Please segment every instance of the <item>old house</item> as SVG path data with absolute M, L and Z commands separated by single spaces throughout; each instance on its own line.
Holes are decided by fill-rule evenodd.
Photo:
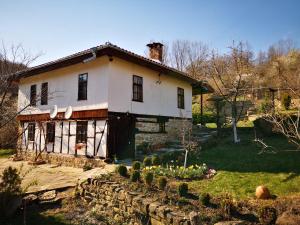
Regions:
M 134 156 L 136 145 L 146 140 L 155 143 L 162 143 L 175 138 L 179 138 L 182 123 L 190 125 L 192 117 L 192 93 L 198 93 L 201 86 L 197 80 L 187 74 L 162 64 L 162 57 L 163 45 L 159 43 L 148 44 L 150 54 L 148 58 L 136 54 L 109 43 L 102 45 L 53 61 L 22 71 L 18 73 L 19 90 L 18 99 L 18 108 L 21 112 L 18 118 L 22 128 L 22 149 L 29 151 L 45 151 L 52 153 L 105 158 L 116 156 L 121 158 Z

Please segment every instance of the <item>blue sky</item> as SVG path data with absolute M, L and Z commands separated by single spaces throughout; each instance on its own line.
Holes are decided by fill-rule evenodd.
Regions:
M 34 64 L 38 64 L 74 53 L 109 41 L 122 47 L 140 54 L 144 55 L 146 49 L 145 45 L 151 40 L 170 42 L 177 39 L 185 39 L 195 41 L 201 41 L 224 53 L 233 40 L 240 41 L 248 41 L 254 51 L 266 50 L 270 44 L 274 43 L 281 39 L 293 39 L 300 45 L 300 1 L 294 0 L 243 0 L 202 0 L 184 0 L 154 0 L 150 1 L 142 0 L 97 0 L 87 0 L 83 1 L 75 0 L 42 0 L 38 1 L 28 0 L 0 0 L 0 38 L 6 45 L 22 43 L 25 48 L 33 54 L 43 51 L 43 55 Z

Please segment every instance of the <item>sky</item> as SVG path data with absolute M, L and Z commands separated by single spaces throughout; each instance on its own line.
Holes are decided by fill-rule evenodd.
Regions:
M 300 46 L 300 0 L 294 0 L 187 0 L 109 0 L 27 0 L 0 0 L 0 40 L 7 46 L 21 43 L 24 48 L 33 55 L 43 53 L 33 64 L 36 65 L 102 44 L 108 41 L 121 47 L 145 56 L 146 46 L 151 40 L 169 43 L 177 39 L 196 41 L 200 41 L 208 45 L 212 49 L 216 49 L 221 53 L 226 52 L 233 41 L 247 41 L 255 52 L 266 49 L 272 44 L 282 39 L 292 39 Z

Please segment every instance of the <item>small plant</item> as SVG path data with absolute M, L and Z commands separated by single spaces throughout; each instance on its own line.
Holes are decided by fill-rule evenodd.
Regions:
M 123 165 L 119 165 L 116 170 L 117 170 L 117 172 L 120 176 L 127 177 L 128 174 L 127 167 Z
M 167 178 L 165 177 L 159 177 L 158 181 L 158 185 L 159 189 L 164 190 L 166 188 L 167 182 Z
M 130 178 L 132 182 L 136 182 L 140 180 L 140 172 L 138 171 L 133 171 L 131 175 L 131 178 Z
M 141 162 L 137 161 L 134 161 L 132 165 L 133 170 L 140 170 L 141 168 Z
M 151 185 L 153 181 L 153 173 L 149 172 L 147 172 L 144 176 L 145 183 L 149 186 L 151 186 Z
M 160 159 L 157 155 L 153 155 L 152 158 L 152 165 L 160 165 L 161 161 L 160 163 Z
M 229 217 L 227 218 L 231 217 L 231 216 L 235 211 L 235 206 L 233 200 L 229 195 L 225 195 L 223 199 L 221 201 L 221 209 L 223 213 L 223 215 Z
M 178 199 L 177 204 L 177 205 L 182 206 L 190 204 L 189 203 L 189 202 L 186 198 L 182 197 Z
M 88 163 L 85 163 L 83 167 L 83 171 L 87 171 L 93 169 L 92 165 Z
M 143 161 L 144 166 L 147 167 L 151 166 L 152 160 L 150 157 L 145 157 Z
M 178 193 L 180 197 L 182 197 L 187 196 L 188 192 L 188 184 L 186 183 L 181 183 L 180 185 L 179 183 L 178 189 Z
M 277 212 L 275 208 L 267 206 L 263 206 L 265 207 L 261 207 L 258 212 L 259 222 L 264 225 L 271 225 L 275 224 L 275 223 L 277 219 Z
M 210 201 L 210 197 L 211 198 L 209 194 L 207 193 L 202 193 L 204 194 L 200 194 L 199 199 L 200 203 L 205 206 L 209 205 Z

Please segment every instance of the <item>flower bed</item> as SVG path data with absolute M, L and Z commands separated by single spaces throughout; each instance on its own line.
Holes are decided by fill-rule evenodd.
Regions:
M 142 172 L 149 172 L 149 171 L 158 176 L 165 176 L 174 178 L 179 179 L 201 179 L 205 177 L 211 177 L 211 174 L 211 173 L 215 173 L 215 170 L 208 169 L 208 168 L 205 163 L 202 165 L 193 165 L 186 168 L 182 166 L 165 166 L 167 167 L 159 166 L 155 166 L 145 167 Z M 209 172 L 210 174 L 209 176 L 207 176 Z

